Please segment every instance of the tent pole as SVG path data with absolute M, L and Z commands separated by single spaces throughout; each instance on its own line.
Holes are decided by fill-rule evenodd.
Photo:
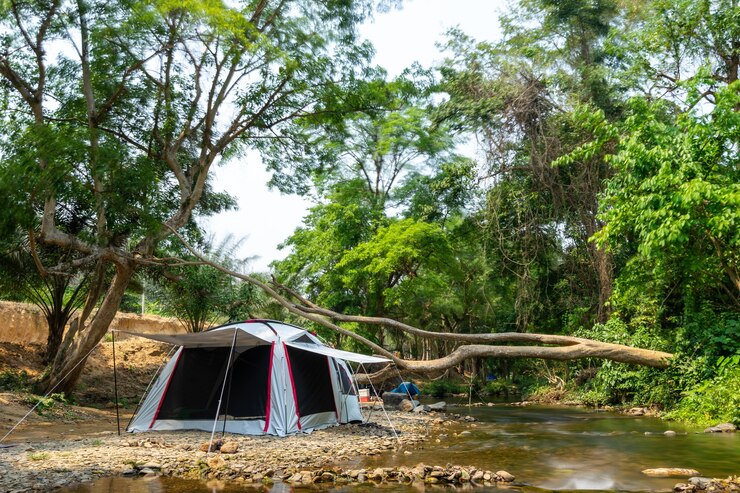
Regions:
M 228 384 L 228 389 L 226 393 L 226 412 L 228 412 L 230 400 L 230 396 L 231 384 L 233 377 L 233 369 L 232 372 L 228 374 L 229 383 Z M 225 435 L 226 419 L 226 415 L 224 418 L 222 432 L 222 439 Z M 229 359 L 230 361 L 231 359 L 231 354 Z
M 408 386 L 404 386 L 404 387 L 409 398 L 414 408 L 416 408 L 417 407 L 412 396 L 411 397 L 410 391 L 408 388 Z M 400 385 L 402 385 L 404 381 L 402 376 L 398 367 L 394 365 L 400 380 Z
M 112 344 L 113 361 L 114 385 L 114 393 L 116 413 L 117 423 L 117 431 L 119 437 L 121 435 L 120 424 L 119 403 L 117 387 L 117 367 L 116 363 L 115 340 L 115 329 L 111 330 Z
M 223 383 L 217 407 L 217 411 L 215 417 L 209 444 L 208 453 L 212 452 L 212 447 L 213 439 L 218 421 L 218 417 L 220 412 L 221 404 L 226 386 L 226 384 L 229 374 L 229 370 L 231 366 L 231 359 L 234 351 L 238 328 L 234 328 L 234 334 L 230 351 Z
M 384 403 L 382 399 L 378 394 L 376 388 L 368 376 L 368 381 L 369 381 L 375 395 L 380 401 L 382 409 L 394 435 L 396 440 L 400 442 L 400 440 L 393 424 L 385 408 Z M 362 363 L 359 363 L 366 375 L 369 375 L 366 369 Z

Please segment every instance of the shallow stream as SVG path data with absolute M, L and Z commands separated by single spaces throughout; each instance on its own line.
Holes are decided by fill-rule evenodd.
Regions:
M 683 478 L 648 478 L 640 472 L 647 468 L 672 467 L 696 469 L 704 476 L 722 478 L 740 473 L 740 434 L 703 434 L 701 429 L 687 427 L 650 417 L 635 417 L 579 408 L 496 405 L 492 407 L 452 408 L 452 412 L 471 415 L 479 419 L 472 428 L 458 424 L 433 432 L 431 438 L 420 448 L 405 454 L 401 451 L 357 460 L 344 466 L 371 467 L 424 464 L 437 465 L 454 464 L 474 466 L 495 471 L 503 469 L 515 475 L 519 485 L 507 488 L 529 493 L 544 490 L 574 490 L 647 492 L 668 491 Z M 179 493 L 189 491 L 213 491 L 202 483 L 161 478 L 151 480 L 108 478 L 92 484 L 58 491 L 62 493 Z M 372 491 L 372 486 L 348 486 L 333 491 L 359 492 Z M 381 489 L 394 492 L 419 491 L 410 487 L 390 486 Z M 271 492 L 293 491 L 285 484 L 275 484 Z M 666 430 L 676 431 L 676 436 L 663 435 Z M 496 490 L 491 488 L 475 488 L 480 492 Z M 238 491 L 229 487 L 225 491 Z

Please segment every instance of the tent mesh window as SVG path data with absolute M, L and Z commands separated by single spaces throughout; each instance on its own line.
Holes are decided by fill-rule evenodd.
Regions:
M 334 397 L 330 376 L 329 357 L 291 347 L 287 347 L 292 372 L 292 376 L 296 392 L 297 403 L 300 417 L 323 412 L 336 412 Z
M 165 396 L 157 419 L 177 419 L 181 420 L 214 419 L 231 348 L 188 348 L 184 349 Z M 221 415 L 225 414 L 234 419 L 262 418 L 266 415 L 268 374 L 269 370 L 270 346 L 257 346 L 237 354 L 229 373 L 230 384 L 226 390 L 221 408 Z

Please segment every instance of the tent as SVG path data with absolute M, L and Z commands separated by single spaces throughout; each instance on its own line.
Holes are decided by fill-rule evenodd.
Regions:
M 362 363 L 388 362 L 387 359 L 338 350 L 325 345 L 314 335 L 300 327 L 272 320 L 250 320 L 226 325 L 203 332 L 171 335 L 135 333 L 135 335 L 172 344 L 179 347 L 157 377 L 127 428 L 130 432 L 193 429 L 211 431 L 216 429 L 231 433 L 254 435 L 269 434 L 281 436 L 299 432 L 307 432 L 339 424 L 363 421 L 357 394 L 347 361 Z

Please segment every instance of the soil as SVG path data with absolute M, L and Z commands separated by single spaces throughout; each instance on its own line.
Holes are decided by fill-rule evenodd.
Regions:
M 96 435 L 101 432 L 117 432 L 114 391 L 113 346 L 112 341 L 103 341 L 93 352 L 87 362 L 76 393 L 72 396 L 53 394 L 42 402 L 13 432 L 9 440 L 34 442 L 44 440 Z M 0 438 L 22 419 L 41 398 L 30 393 L 32 380 L 44 371 L 42 359 L 44 344 L 32 344 L 0 343 Z M 139 338 L 130 337 L 117 340 L 115 344 L 120 423 L 123 429 L 153 377 L 170 352 L 170 345 Z

